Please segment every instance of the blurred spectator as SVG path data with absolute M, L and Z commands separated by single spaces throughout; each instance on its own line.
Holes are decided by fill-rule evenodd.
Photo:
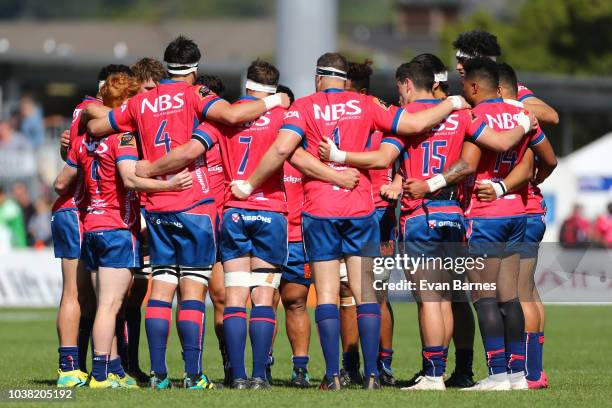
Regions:
M 610 202 L 607 207 L 607 213 L 601 214 L 596 220 L 593 227 L 593 240 L 600 245 L 607 248 L 612 248 L 612 202 Z
M 13 150 L 22 150 L 31 149 L 32 145 L 22 134 L 15 131 L 10 121 L 6 120 L 0 122 L 0 149 Z
M 37 248 L 47 246 L 51 244 L 52 239 L 50 221 L 51 217 L 50 206 L 49 202 L 45 198 L 41 198 L 36 201 L 35 212 L 27 224 L 28 233 L 33 239 L 32 245 Z
M 13 197 L 18 204 L 21 208 L 24 220 L 24 223 L 28 228 L 26 235 L 26 238 L 28 246 L 31 246 L 35 243 L 34 238 L 29 229 L 29 225 L 30 221 L 35 214 L 36 213 L 36 209 L 32 202 L 28 189 L 24 183 L 18 182 L 13 185 L 12 192 Z
M 22 96 L 19 109 L 20 117 L 20 131 L 34 147 L 38 147 L 44 140 L 45 131 L 42 110 L 35 102 L 33 98 L 29 96 Z
M 24 225 L 22 212 L 18 204 L 7 196 L 3 186 L 0 186 L 0 239 L 5 240 L 10 242 L 10 246 L 16 248 L 26 247 L 26 233 Z M 0 247 L 7 247 L 6 242 L 0 243 Z
M 560 243 L 565 247 L 584 247 L 590 243 L 589 231 L 590 231 L 590 221 L 584 217 L 582 211 L 582 206 L 579 204 L 575 204 L 571 215 L 563 223 L 560 230 Z

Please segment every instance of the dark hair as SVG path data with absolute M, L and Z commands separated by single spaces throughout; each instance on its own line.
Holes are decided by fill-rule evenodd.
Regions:
M 499 82 L 500 86 L 508 87 L 508 88 L 512 89 L 515 95 L 515 97 L 518 92 L 518 81 L 516 73 L 510 65 L 506 63 L 498 63 L 497 65 L 499 78 Z
M 439 73 L 446 72 L 447 68 L 440 58 L 433 54 L 428 53 L 424 53 L 418 55 L 411 60 L 415 62 L 420 62 L 430 67 L 433 71 L 434 75 Z M 449 81 L 445 81 L 439 83 L 440 88 L 443 92 L 448 94 L 449 88 Z
M 188 64 L 197 63 L 201 58 L 201 53 L 196 43 L 192 40 L 182 35 L 180 35 L 167 45 L 164 54 L 164 61 L 168 63 Z
M 221 78 L 215 75 L 202 75 L 198 76 L 195 82 L 196 85 L 204 85 L 212 91 L 219 96 L 221 96 L 225 90 L 225 86 Z
M 125 73 L 133 77 L 133 72 L 127 65 L 119 64 L 110 64 L 103 67 L 100 71 L 98 75 L 98 81 L 105 81 L 111 74 L 118 73 Z
M 273 65 L 263 60 L 257 59 L 251 63 L 247 70 L 247 78 L 258 83 L 266 85 L 277 85 L 280 75 L 278 69 Z
M 163 79 L 167 77 L 167 72 L 165 68 L 161 62 L 153 58 L 144 57 L 137 61 L 131 68 L 135 77 L 138 81 L 142 83 L 151 80 L 156 83 L 158 83 Z
M 453 47 L 470 55 L 484 57 L 496 57 L 501 55 L 501 49 L 498 43 L 496 36 L 484 30 L 472 30 L 472 31 L 461 33 L 453 43 Z
M 370 59 L 365 59 L 363 63 L 351 62 L 348 63 L 348 67 L 347 78 L 351 80 L 352 88 L 357 91 L 362 89 L 366 89 L 366 91 L 369 91 L 370 85 L 370 78 L 373 72 L 371 67 L 374 62 Z
M 413 61 L 400 65 L 396 71 L 396 79 L 401 82 L 405 82 L 409 78 L 417 89 L 426 90 L 432 90 L 434 83 L 434 72 L 430 66 L 424 63 L 415 61 Z
M 335 68 L 339 70 L 347 72 L 348 70 L 348 63 L 346 58 L 342 54 L 338 53 L 333 53 L 329 52 L 320 56 L 317 61 L 317 66 L 326 67 L 330 67 Z
M 295 98 L 294 94 L 290 88 L 284 85 L 279 84 L 277 87 L 277 93 L 286 93 L 289 97 L 291 105 L 292 104 L 294 103 L 295 99 Z
M 480 57 L 478 58 L 470 59 L 464 64 L 465 76 L 465 80 L 477 80 L 485 83 L 492 89 L 496 89 L 499 85 L 499 76 L 498 67 L 496 63 L 490 59 L 485 57 Z

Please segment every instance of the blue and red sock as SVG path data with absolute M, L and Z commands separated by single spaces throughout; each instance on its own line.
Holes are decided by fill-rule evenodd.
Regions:
M 512 373 L 525 372 L 526 368 L 525 366 L 526 360 L 526 345 L 524 341 L 510 341 L 505 344 L 506 350 L 505 349 L 506 360 L 507 372 Z
M 201 375 L 202 371 L 202 358 L 203 344 L 205 332 L 205 305 L 202 301 L 196 300 L 185 300 L 180 303 L 180 309 L 178 315 L 178 329 L 182 339 L 184 365 L 185 373 L 190 377 L 195 377 Z
M 276 323 L 275 314 L 272 306 L 254 306 L 251 310 L 249 326 L 249 334 L 251 342 L 253 360 L 252 373 L 252 378 L 266 378 L 266 368 L 268 364 L 271 350 L 274 331 Z
M 527 332 L 525 335 L 526 351 L 525 362 L 526 374 L 526 378 L 531 381 L 536 381 L 540 378 L 541 370 L 539 367 L 539 349 L 540 349 L 538 333 L 531 332 Z
M 246 317 L 246 308 L 242 307 L 225 307 L 223 316 L 224 322 L 223 326 L 225 343 L 232 374 L 232 379 L 246 379 L 247 377 L 244 358 L 247 332 Z
M 94 379 L 101 382 L 106 380 L 110 371 L 109 367 L 110 361 L 110 356 L 106 354 L 99 354 L 94 352 L 92 362 L 92 370 L 91 374 Z
M 545 337 L 544 336 L 544 332 L 538 332 L 537 334 L 539 338 L 539 356 L 538 354 L 539 360 L 539 365 L 540 371 L 543 371 L 543 353 L 544 341 Z
M 443 376 L 446 368 L 446 363 L 444 350 L 444 346 L 440 345 L 440 346 L 422 347 L 423 364 L 423 370 L 426 376 L 433 377 L 439 377 Z
M 485 356 L 487 360 L 488 371 L 490 375 L 500 374 L 506 372 L 506 351 L 503 337 L 484 337 L 483 341 L 485 352 Z
M 391 349 L 381 348 L 383 347 L 379 348 L 378 361 L 380 365 L 380 367 L 382 367 L 388 371 L 392 371 L 391 364 L 392 366 L 393 353 L 393 349 Z
M 59 369 L 65 372 L 80 369 L 79 358 L 79 350 L 77 346 L 67 346 L 58 348 L 59 356 Z
M 372 375 L 378 377 L 379 373 L 377 365 L 378 351 L 380 340 L 380 330 L 381 318 L 380 305 L 376 303 L 366 303 L 357 306 L 357 318 L 360 340 L 364 363 L 364 375 L 367 379 Z
M 340 338 L 339 329 L 339 311 L 336 304 L 319 304 L 315 310 L 315 322 L 316 320 L 321 345 L 326 365 L 326 376 L 329 380 L 335 375 L 339 375 L 339 342 Z
M 159 300 L 150 299 L 147 304 L 145 316 L 145 326 L 149 348 L 151 364 L 151 370 L 157 375 L 162 377 L 167 374 L 166 357 L 167 343 L 170 329 L 172 309 L 171 303 Z

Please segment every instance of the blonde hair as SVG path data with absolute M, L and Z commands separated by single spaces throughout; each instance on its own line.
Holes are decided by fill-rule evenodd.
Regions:
M 137 79 L 123 72 L 118 73 L 114 73 L 108 76 L 104 84 L 100 90 L 100 94 L 102 98 L 104 105 L 113 108 L 117 107 L 124 103 L 128 99 L 136 94 L 140 88 L 140 84 Z

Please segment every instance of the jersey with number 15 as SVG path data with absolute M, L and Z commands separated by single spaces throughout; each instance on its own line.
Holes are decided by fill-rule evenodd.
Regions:
M 194 86 L 182 81 L 163 80 L 158 86 L 147 92 L 136 95 L 120 107 L 109 112 L 109 122 L 116 132 L 135 131 L 139 134 L 143 158 L 152 162 L 164 156 L 171 150 L 188 142 L 191 138 L 192 132 L 198 124 L 206 118 L 206 114 L 212 105 L 222 99 L 204 86 Z M 205 157 L 201 156 L 189 166 L 193 179 L 193 185 L 191 189 L 179 192 L 161 192 L 146 194 L 146 211 L 169 211 L 178 212 L 186 210 L 200 202 L 212 200 Z M 160 177 L 168 177 L 173 175 L 169 174 Z

